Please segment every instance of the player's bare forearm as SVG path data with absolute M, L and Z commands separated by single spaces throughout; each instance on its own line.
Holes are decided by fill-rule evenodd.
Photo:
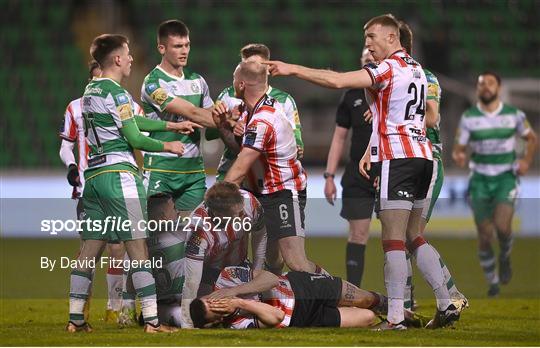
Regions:
M 341 73 L 335 71 L 322 69 L 314 69 L 299 65 L 290 65 L 290 74 L 299 78 L 311 82 L 320 86 L 331 88 L 364 88 L 371 87 L 373 83 L 368 73 L 365 69 Z M 272 64 L 270 70 L 272 73 Z
M 256 150 L 246 147 L 244 147 L 240 152 L 237 158 L 232 166 L 227 173 L 224 180 L 225 181 L 234 183 L 240 186 L 252 165 L 260 154 L 260 152 Z
M 165 111 L 169 112 L 174 114 L 181 115 L 193 122 L 197 123 L 204 127 L 217 128 L 213 120 L 212 115 L 210 110 L 197 107 L 187 101 L 180 98 L 175 98 L 165 107 Z
M 241 147 L 239 142 L 231 129 L 223 127 L 218 127 L 219 135 L 221 139 L 224 143 L 229 149 L 229 150 L 235 154 L 239 154 Z
M 285 314 L 281 309 L 277 308 L 265 303 L 252 300 L 237 299 L 237 304 L 240 309 L 255 315 L 262 326 L 267 327 L 274 327 L 283 321 Z
M 428 128 L 432 128 L 436 126 L 439 121 L 439 103 L 435 100 L 430 99 L 432 100 L 427 100 L 426 117 L 426 127 Z
M 253 279 L 249 282 L 242 284 L 235 288 L 236 296 L 250 294 L 259 293 L 270 290 L 274 287 L 279 285 L 279 279 L 277 276 L 270 272 L 261 269 L 254 272 L 255 275 Z

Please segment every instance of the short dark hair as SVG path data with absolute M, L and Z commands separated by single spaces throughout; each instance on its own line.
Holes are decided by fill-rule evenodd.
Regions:
M 496 79 L 499 86 L 500 86 L 502 82 L 501 78 L 499 74 L 491 70 L 487 70 L 483 72 L 478 76 L 492 75 Z
M 168 20 L 163 22 L 159 25 L 158 30 L 157 37 L 158 43 L 162 43 L 170 36 L 176 36 L 185 37 L 189 36 L 189 30 L 185 23 L 179 20 Z
M 246 59 L 252 56 L 256 55 L 260 56 L 265 59 L 268 60 L 270 59 L 270 52 L 269 48 L 265 45 L 260 43 L 251 43 L 241 48 L 240 53 L 242 59 Z
M 409 55 L 412 55 L 413 43 L 413 34 L 411 29 L 409 25 L 405 22 L 401 20 L 397 23 L 399 23 L 399 28 L 400 42 L 402 47 L 406 50 Z
M 206 205 L 210 211 L 220 213 L 228 213 L 233 206 L 243 203 L 243 197 L 239 190 L 239 188 L 236 184 L 228 182 L 223 181 L 215 184 L 207 190 L 204 200 Z
M 150 196 L 147 200 L 147 214 L 149 220 L 160 220 L 167 219 L 164 213 L 164 207 L 173 199 L 170 195 L 163 193 L 159 193 Z
M 89 81 L 92 80 L 94 76 L 93 77 L 94 70 L 99 69 L 100 69 L 100 67 L 99 63 L 95 60 L 91 60 L 88 64 Z
M 372 26 L 378 24 L 389 27 L 395 28 L 396 31 L 399 32 L 399 24 L 395 17 L 391 14 L 386 14 L 371 18 L 364 26 L 364 30 L 366 30 Z
M 195 328 L 203 328 L 208 322 L 206 318 L 206 308 L 203 301 L 201 299 L 197 298 L 191 302 L 189 310 L 192 321 Z
M 108 65 L 107 59 L 112 52 L 120 48 L 125 44 L 129 44 L 129 40 L 125 36 L 118 34 L 103 34 L 96 37 L 93 41 L 90 48 L 90 53 L 93 58 L 102 68 Z

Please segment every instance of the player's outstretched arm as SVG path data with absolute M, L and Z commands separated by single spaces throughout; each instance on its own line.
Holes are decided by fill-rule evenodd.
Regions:
M 203 128 L 202 126 L 190 121 L 176 122 L 167 122 L 159 120 L 154 120 L 141 116 L 134 116 L 135 120 L 139 129 L 139 130 L 151 132 L 156 131 L 172 131 L 184 134 L 189 134 L 193 132 L 196 128 Z
M 181 98 L 175 97 L 171 102 L 166 105 L 165 110 L 170 113 L 181 115 L 189 119 L 189 120 L 199 124 L 205 127 L 216 128 L 216 126 L 212 118 L 212 112 L 208 109 L 200 108 Z
M 269 72 L 274 76 L 284 75 L 285 76 L 292 75 L 302 79 L 324 87 L 340 89 L 343 88 L 364 88 L 371 87 L 373 83 L 372 79 L 368 72 L 364 69 L 349 72 L 341 73 L 330 70 L 320 69 L 314 69 L 299 65 L 289 64 L 279 61 L 267 61 L 262 63 L 269 65 Z
M 232 167 L 230 168 L 225 177 L 224 181 L 232 182 L 240 186 L 246 175 L 248 171 L 261 153 L 257 150 L 248 147 L 244 147 L 240 152 Z
M 122 122 L 121 134 L 126 138 L 128 142 L 133 148 L 151 152 L 169 152 L 182 155 L 184 151 L 183 143 L 177 141 L 169 142 L 163 142 L 144 136 L 140 131 L 134 118 L 133 117 L 123 121 Z M 165 126 L 162 122 L 162 130 L 165 130 Z

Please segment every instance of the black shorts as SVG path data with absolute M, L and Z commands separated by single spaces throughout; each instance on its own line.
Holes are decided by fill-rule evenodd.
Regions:
M 401 159 L 385 160 L 381 162 L 380 169 L 380 175 L 377 206 L 377 211 L 391 209 L 401 209 L 410 210 L 419 208 L 423 209 L 429 203 L 426 198 L 428 193 L 432 177 L 433 165 L 433 161 L 422 158 L 407 158 Z
M 343 189 L 342 194 L 342 208 L 340 214 L 342 218 L 349 220 L 366 219 L 372 217 L 375 202 L 376 192 L 374 185 L 374 175 L 371 175 L 373 171 L 369 172 L 370 176 L 369 180 L 362 176 L 359 171 L 359 162 L 349 162 L 341 180 L 341 184 Z
M 258 198 L 264 210 L 264 218 L 267 234 L 269 240 L 278 240 L 282 238 L 293 236 L 305 237 L 304 226 L 306 199 L 306 190 L 298 192 L 287 190 L 283 190 L 271 194 L 259 195 Z
M 338 306 L 341 297 L 342 287 L 342 282 L 341 278 L 318 274 L 303 272 L 292 271 L 286 274 L 291 285 L 295 298 L 295 306 L 291 318 L 290 327 L 339 327 L 341 322 Z

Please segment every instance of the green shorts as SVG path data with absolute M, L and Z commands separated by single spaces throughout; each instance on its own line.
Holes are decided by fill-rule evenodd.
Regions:
M 422 213 L 422 217 L 427 221 L 429 221 L 433 211 L 433 209 L 438 198 L 443 185 L 444 177 L 444 170 L 442 160 L 439 158 L 434 158 L 434 164 L 437 168 L 433 170 L 432 176 L 432 187 L 430 184 L 430 190 L 428 193 L 428 197 L 430 200 L 429 205 Z
M 512 172 L 507 172 L 494 176 L 487 176 L 473 172 L 469 184 L 469 194 L 474 216 L 476 222 L 480 223 L 488 219 L 492 219 L 495 207 L 499 204 L 508 204 L 513 206 L 517 197 L 518 179 Z
M 171 196 L 175 204 L 175 208 L 180 211 L 190 211 L 194 209 L 203 201 L 206 190 L 206 180 L 204 172 L 198 173 L 183 174 L 157 171 L 148 171 L 145 183 L 148 197 L 158 194 L 166 194 Z
M 142 180 L 138 175 L 128 171 L 112 171 L 99 174 L 86 181 L 83 194 L 83 204 L 87 222 L 83 223 L 81 237 L 84 240 L 126 241 L 147 238 L 145 226 L 141 221 L 146 221 L 147 216 L 146 209 L 146 196 Z

